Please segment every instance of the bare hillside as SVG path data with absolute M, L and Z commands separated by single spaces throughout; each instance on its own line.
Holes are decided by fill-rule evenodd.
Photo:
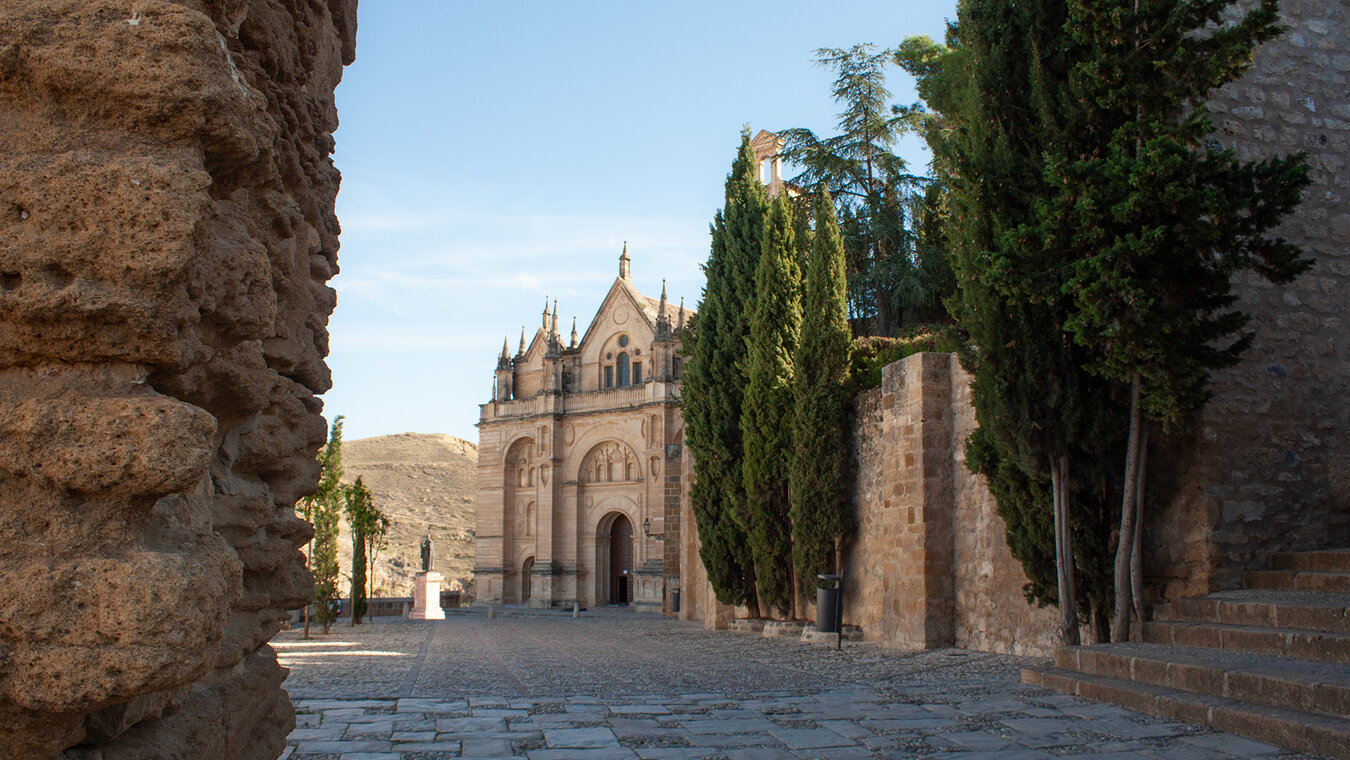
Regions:
M 410 595 L 412 576 L 420 570 L 420 542 L 429 532 L 434 542 L 434 570 L 445 576 L 447 586 L 470 589 L 474 559 L 474 522 L 476 511 L 476 487 L 477 445 L 449 435 L 404 433 L 342 442 L 344 482 L 353 482 L 359 475 L 372 493 L 375 504 L 391 521 L 387 547 L 376 560 L 376 596 Z M 343 576 L 350 574 L 351 538 L 344 523 L 339 548 Z

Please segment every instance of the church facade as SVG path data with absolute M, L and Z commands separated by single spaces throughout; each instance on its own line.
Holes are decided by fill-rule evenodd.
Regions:
M 643 296 L 632 283 L 626 244 L 616 277 L 596 315 L 579 340 L 575 321 L 568 341 L 559 334 L 556 301 L 551 313 L 546 302 L 540 326 L 528 341 L 523 331 L 514 356 L 505 344 L 498 359 L 491 401 L 480 406 L 475 588 L 479 602 L 522 603 L 534 607 L 568 607 L 628 603 L 642 611 L 670 611 L 671 602 L 666 569 L 678 567 L 683 426 L 679 404 L 681 370 L 678 344 L 687 313 L 667 303 L 664 285 L 659 299 Z

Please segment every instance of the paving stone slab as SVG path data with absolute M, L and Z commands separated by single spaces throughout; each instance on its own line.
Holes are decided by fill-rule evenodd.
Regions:
M 296 754 L 311 754 L 332 753 L 337 754 L 357 752 L 386 752 L 391 751 L 391 742 L 386 740 L 363 739 L 350 741 L 330 741 L 318 740 L 302 741 L 297 745 Z
M 545 741 L 549 748 L 604 748 L 618 746 L 617 738 L 612 730 L 606 727 L 592 728 L 547 729 L 543 731 Z
M 776 727 L 769 732 L 792 750 L 804 749 L 813 749 L 827 747 L 836 747 L 853 746 L 854 742 L 827 728 L 803 729 L 786 729 Z
M 457 718 L 440 718 L 435 721 L 437 733 L 469 734 L 487 732 L 502 732 L 507 730 L 506 722 L 503 718 L 483 717 L 461 717 Z
M 572 749 L 573 748 L 531 750 L 525 754 L 531 760 L 628 760 L 639 757 L 634 751 L 623 747 L 606 747 L 602 748 Z

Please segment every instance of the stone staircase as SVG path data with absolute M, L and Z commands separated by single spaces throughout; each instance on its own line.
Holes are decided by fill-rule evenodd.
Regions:
M 1057 648 L 1052 666 L 1023 670 L 1023 681 L 1146 713 L 1189 722 L 1296 750 L 1350 760 L 1350 550 L 1276 554 L 1269 570 L 1247 571 L 1243 590 L 1221 592 L 1200 598 L 1178 600 L 1156 610 L 1155 621 L 1144 623 L 1142 641 Z

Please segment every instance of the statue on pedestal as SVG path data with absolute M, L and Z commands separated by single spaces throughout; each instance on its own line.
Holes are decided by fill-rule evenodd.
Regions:
M 431 572 L 433 561 L 432 557 L 433 543 L 429 533 L 421 544 L 421 566 L 422 572 Z

